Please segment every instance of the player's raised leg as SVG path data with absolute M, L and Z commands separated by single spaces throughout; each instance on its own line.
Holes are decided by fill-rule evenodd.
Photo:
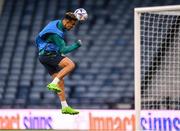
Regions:
M 51 90 L 55 91 L 57 93 L 61 92 L 61 89 L 58 88 L 58 83 L 59 83 L 62 78 L 63 80 L 63 77 L 70 73 L 75 67 L 75 65 L 73 61 L 72 61 L 67 57 L 64 58 L 60 61 L 58 65 L 62 68 L 57 74 L 56 77 L 54 77 L 53 81 L 49 84 L 48 85 L 48 89 Z

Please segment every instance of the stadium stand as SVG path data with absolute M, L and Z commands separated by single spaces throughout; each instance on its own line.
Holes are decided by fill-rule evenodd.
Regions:
M 89 19 L 85 22 L 77 25 L 77 28 L 70 32 L 69 31 L 66 39 L 70 44 L 74 39 L 73 35 L 77 36 L 82 40 L 85 45 L 76 51 L 67 56 L 71 57 L 77 64 L 76 70 L 72 74 L 65 78 L 65 85 L 68 101 L 73 107 L 81 109 L 109 109 L 126 108 L 130 109 L 134 108 L 134 74 L 133 27 L 133 11 L 134 7 L 147 6 L 167 5 L 178 4 L 178 0 L 164 0 L 162 1 L 148 0 L 94 0 L 16 0 L 5 0 L 0 20 L 0 108 L 59 108 L 60 103 L 55 94 L 47 90 L 46 85 L 51 79 L 38 60 L 36 48 L 34 42 L 35 37 L 38 33 L 49 21 L 61 18 L 66 11 L 72 11 L 79 7 L 85 8 L 89 14 Z

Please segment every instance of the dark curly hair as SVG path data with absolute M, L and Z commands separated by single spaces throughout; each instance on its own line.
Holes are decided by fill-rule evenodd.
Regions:
M 66 13 L 65 14 L 64 19 L 73 20 L 77 21 L 78 20 L 73 12 L 68 12 Z

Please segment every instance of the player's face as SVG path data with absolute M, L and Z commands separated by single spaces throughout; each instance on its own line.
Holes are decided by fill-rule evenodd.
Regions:
M 76 21 L 74 20 L 66 20 L 65 24 L 64 22 L 64 26 L 67 30 L 71 30 L 76 24 Z

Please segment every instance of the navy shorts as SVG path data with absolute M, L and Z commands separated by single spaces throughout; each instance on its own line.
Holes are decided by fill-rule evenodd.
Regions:
M 57 54 L 53 55 L 39 55 L 39 60 L 43 65 L 51 76 L 52 74 L 57 73 L 61 70 L 61 67 L 58 65 L 63 58 L 64 58 L 66 57 L 59 55 L 61 54 Z

